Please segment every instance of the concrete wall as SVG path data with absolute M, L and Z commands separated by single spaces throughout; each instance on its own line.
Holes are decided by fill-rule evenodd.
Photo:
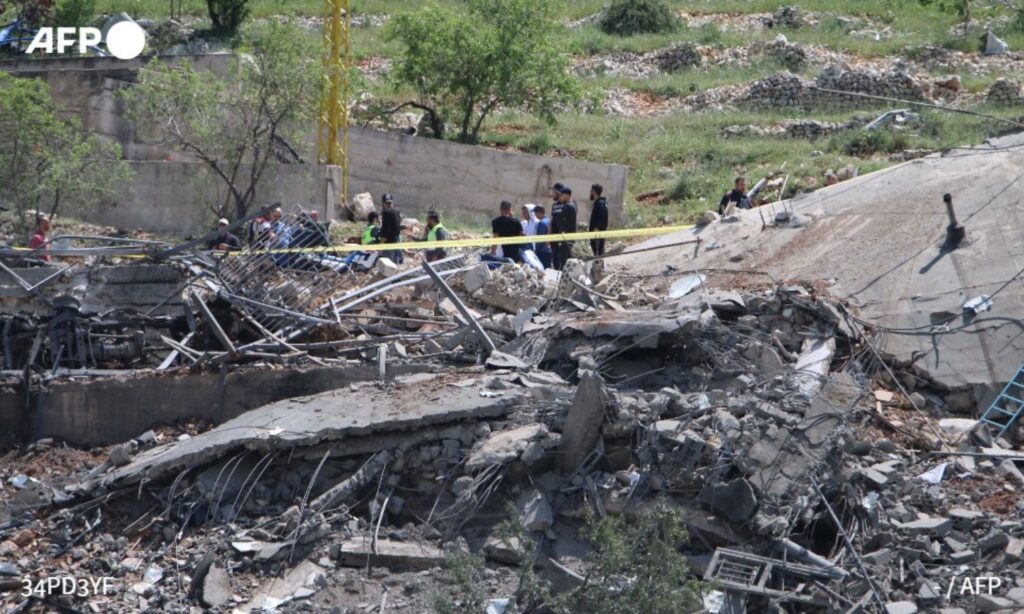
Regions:
M 194 417 L 204 418 L 218 424 L 257 407 L 283 399 L 309 395 L 346 386 L 352 382 L 377 379 L 376 367 L 357 367 L 270 370 L 251 369 L 227 374 L 221 390 L 220 376 L 216 374 L 183 375 L 170 373 L 80 381 L 67 380 L 53 381 L 31 395 L 31 411 L 26 411 L 24 390 L 15 385 L 0 389 L 0 446 L 51 437 L 84 447 L 119 443 L 135 437 L 151 428 Z M 389 366 L 390 377 L 423 371 L 422 366 Z
M 394 195 L 397 207 L 404 212 L 422 212 L 433 206 L 444 212 L 473 212 L 496 216 L 500 200 L 509 200 L 515 204 L 533 203 L 550 204 L 548 189 L 556 181 L 573 187 L 579 208 L 579 220 L 585 223 L 589 216 L 588 188 L 594 183 L 603 184 L 609 203 L 612 224 L 621 224 L 624 218 L 623 200 L 625 195 L 628 170 L 626 166 L 599 164 L 570 159 L 521 154 L 419 137 L 391 134 L 364 128 L 353 128 L 350 133 L 349 194 L 370 192 L 378 206 L 381 194 L 389 192 Z
M 490 217 L 496 214 L 499 201 L 507 199 L 515 203 L 549 203 L 547 190 L 556 180 L 574 187 L 581 223 L 589 218 L 588 187 L 595 182 L 604 185 L 613 225 L 621 225 L 624 219 L 623 201 L 626 191 L 628 168 L 569 159 L 522 154 L 354 127 L 350 134 L 349 195 L 370 191 L 378 205 L 382 193 L 394 193 L 399 209 L 408 214 L 419 214 L 434 206 L 445 213 Z M 149 60 L 120 61 L 112 58 L 61 58 L 42 60 L 0 61 L 0 70 L 47 81 L 57 103 L 82 120 L 83 125 L 120 143 L 126 159 L 140 161 L 173 161 L 180 166 L 133 164 L 137 173 L 135 196 L 127 196 L 83 216 L 88 220 L 122 227 L 171 232 L 192 232 L 213 220 L 203 207 L 186 203 L 222 199 L 222 192 L 187 155 L 138 141 L 133 125 L 123 118 L 123 104 L 116 92 L 136 82 L 138 70 Z M 324 201 L 323 178 L 309 171 L 281 166 L 278 176 L 265 178 L 257 204 L 279 201 L 311 205 Z M 223 74 L 231 69 L 231 55 L 217 54 L 201 56 L 175 56 L 164 60 L 171 62 L 189 61 L 199 68 Z M 307 143 L 294 143 L 308 156 L 315 141 L 312 134 Z
M 124 104 L 116 94 L 118 90 L 137 82 L 137 72 L 151 60 L 148 56 L 126 61 L 113 58 L 89 57 L 75 57 L 0 61 L 0 70 L 22 77 L 37 78 L 46 82 L 56 103 L 70 115 L 77 117 L 86 128 L 110 138 L 121 144 L 125 158 L 135 160 L 163 160 L 171 153 L 173 159 L 185 159 L 175 152 L 168 152 L 164 148 L 139 142 L 132 125 L 123 116 Z M 161 60 L 177 64 L 186 60 L 199 70 L 208 70 L 225 75 L 230 69 L 232 57 L 229 53 L 191 56 L 168 56 Z
M 202 162 L 170 161 L 130 161 L 129 165 L 134 173 L 133 184 L 114 199 L 78 216 L 92 222 L 129 230 L 140 229 L 151 231 L 183 234 L 212 229 L 216 217 L 209 205 L 225 202 L 227 191 L 223 182 L 215 178 Z M 260 206 L 278 202 L 288 205 L 299 204 L 318 211 L 322 219 L 333 219 L 336 203 L 340 197 L 340 168 L 331 166 L 298 164 L 273 164 L 268 166 L 259 184 L 254 204 Z M 234 217 L 234 205 L 230 204 L 229 217 Z

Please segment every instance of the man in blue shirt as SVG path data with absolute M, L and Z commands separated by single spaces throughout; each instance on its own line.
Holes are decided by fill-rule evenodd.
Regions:
M 552 260 L 552 252 L 550 244 L 545 240 L 542 237 L 550 233 L 550 222 L 546 215 L 545 207 L 538 205 L 534 208 L 533 213 L 537 219 L 536 228 L 536 233 L 538 240 L 535 244 L 535 253 L 545 268 L 551 268 Z

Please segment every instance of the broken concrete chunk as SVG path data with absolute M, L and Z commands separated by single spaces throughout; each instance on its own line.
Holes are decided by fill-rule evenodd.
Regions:
M 218 564 L 214 564 L 204 578 L 202 584 L 201 599 L 203 603 L 210 607 L 220 607 L 228 603 L 231 599 L 233 593 L 230 578 L 224 568 Z
M 525 528 L 530 531 L 544 531 L 551 528 L 554 521 L 553 512 L 544 495 L 538 489 L 532 489 L 521 495 L 518 506 L 519 518 Z
M 474 267 L 463 273 L 463 284 L 467 292 L 471 294 L 475 293 L 490 281 L 491 277 L 491 273 L 487 264 L 482 263 Z
M 131 460 L 131 455 L 129 450 L 123 445 L 118 445 L 111 448 L 109 455 L 109 459 L 112 465 L 116 467 L 121 467 L 128 464 Z
M 897 523 L 900 528 L 914 534 L 927 535 L 931 537 L 942 537 L 949 533 L 952 528 L 952 521 L 947 518 L 929 517 L 901 524 Z
M 471 453 L 466 463 L 467 471 L 474 472 L 498 463 L 508 463 L 516 460 L 531 442 L 541 440 L 548 433 L 547 427 L 542 424 L 531 424 L 509 430 L 494 432 L 485 440 L 480 443 Z
M 699 498 L 701 502 L 709 506 L 712 510 L 725 516 L 730 522 L 737 523 L 747 522 L 757 511 L 758 503 L 757 498 L 751 485 L 747 480 L 740 478 L 725 484 L 713 485 L 707 485 L 701 492 Z
M 444 559 L 444 551 L 430 545 L 382 539 L 376 540 L 376 551 L 373 550 L 372 539 L 368 538 L 353 538 L 342 543 L 338 558 L 339 564 L 350 567 L 366 567 L 368 559 L 371 565 L 385 567 L 392 570 L 426 570 L 440 565 Z
M 607 412 L 611 411 L 611 401 L 600 375 L 592 371 L 583 371 L 562 432 L 563 436 L 558 459 L 559 468 L 566 472 L 574 471 L 592 450 L 597 442 Z
M 523 561 L 523 549 L 522 545 L 517 538 L 513 537 L 503 538 L 492 535 L 484 545 L 483 552 L 487 559 L 502 564 L 519 566 Z
M 897 602 L 887 602 L 885 605 L 885 610 L 886 614 L 915 614 L 919 611 L 917 606 L 914 602 L 908 601 L 901 601 Z

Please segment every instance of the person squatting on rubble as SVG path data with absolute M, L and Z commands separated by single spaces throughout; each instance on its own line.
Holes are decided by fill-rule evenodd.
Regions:
M 523 229 L 521 223 L 514 218 L 512 202 L 502 201 L 500 205 L 500 215 L 492 220 L 492 236 L 506 238 L 523 236 Z M 516 263 L 521 262 L 520 250 L 521 244 L 503 244 L 499 246 L 492 246 L 489 254 L 485 254 L 484 259 L 499 262 L 503 259 L 509 259 Z M 502 252 L 500 257 L 497 253 L 499 248 Z
M 382 221 L 380 233 L 380 242 L 386 244 L 399 244 L 401 241 L 401 234 L 402 228 L 400 212 L 394 206 L 394 201 L 393 196 L 389 193 L 385 193 L 382 197 L 382 210 L 381 217 Z M 400 248 L 383 251 L 382 255 L 396 264 L 402 264 L 402 253 Z
M 734 188 L 723 196 L 719 204 L 719 214 L 723 216 L 731 214 L 732 210 L 736 208 L 745 209 L 753 209 L 752 204 L 746 192 L 746 177 L 740 176 L 734 180 Z
M 532 210 L 537 219 L 536 232 L 539 241 L 535 243 L 535 252 L 538 258 L 545 269 L 551 268 L 552 262 L 552 252 L 549 243 L 541 238 L 549 234 L 550 221 L 546 217 L 546 212 L 544 206 L 538 205 Z
M 241 249 L 241 242 L 239 238 L 228 230 L 230 223 L 225 217 L 218 220 L 217 234 L 211 239 L 207 241 L 207 250 L 228 251 L 237 250 Z
M 42 260 L 49 262 L 51 258 L 44 249 L 47 244 L 47 233 L 51 227 L 51 221 L 49 217 L 43 214 L 37 214 L 33 231 L 29 238 L 28 249 L 41 250 L 37 257 Z
M 447 231 L 440 223 L 440 214 L 436 211 L 427 212 L 426 221 L 426 227 L 422 241 L 431 242 L 444 241 L 449 239 Z M 424 250 L 424 259 L 428 262 L 432 262 L 440 260 L 446 257 L 446 251 L 442 248 Z
M 603 186 L 596 183 L 591 186 L 590 199 L 592 202 L 592 207 L 589 225 L 589 231 L 604 231 L 608 230 L 609 222 L 607 199 L 603 196 Z M 605 239 L 591 239 L 590 244 L 594 256 L 600 256 L 604 254 L 605 248 Z
M 559 199 L 553 207 L 551 217 L 550 234 L 573 233 L 577 232 L 577 207 L 575 202 L 572 198 L 572 190 L 567 186 L 562 186 L 559 191 Z M 553 266 L 556 270 L 561 270 L 571 256 L 573 243 L 569 241 L 557 241 L 551 243 Z

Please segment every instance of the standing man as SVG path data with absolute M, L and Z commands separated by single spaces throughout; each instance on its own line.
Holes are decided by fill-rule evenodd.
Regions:
M 603 231 L 608 230 L 608 209 L 607 200 L 603 195 L 603 186 L 595 183 L 591 186 L 590 197 L 592 204 L 592 208 L 589 225 L 589 231 Z M 605 244 L 605 239 L 592 239 L 590 243 L 594 256 L 600 256 L 604 254 Z
M 434 211 L 429 211 L 426 217 L 426 229 L 422 240 L 429 242 L 445 241 L 449 239 L 446 229 L 441 225 L 439 212 Z M 446 257 L 446 251 L 442 248 L 424 250 L 424 259 L 428 262 L 432 262 L 440 260 Z
M 386 244 L 398 244 L 401 240 L 401 215 L 399 211 L 394 208 L 393 199 L 391 193 L 385 193 L 382 198 L 382 211 L 381 216 L 382 222 L 380 232 L 380 242 Z M 383 256 L 389 259 L 396 264 L 401 264 L 402 260 L 401 248 L 383 251 Z
M 35 226 L 28 243 L 29 248 L 35 250 L 42 250 L 38 257 L 42 260 L 49 262 L 51 258 L 45 251 L 45 247 L 47 243 L 47 233 L 51 227 L 51 221 L 46 215 L 39 213 L 36 217 L 36 221 Z
M 225 218 L 218 219 L 217 235 L 206 243 L 209 250 L 229 251 L 241 249 L 241 243 L 238 237 L 228 231 L 229 221 Z
M 551 268 L 552 262 L 552 253 L 550 245 L 544 238 L 549 232 L 550 222 L 546 217 L 546 212 L 544 206 L 538 205 L 534 208 L 534 213 L 537 218 L 536 234 L 538 238 L 538 242 L 534 245 L 536 246 L 535 252 L 545 269 Z
M 492 235 L 496 237 L 516 237 L 523 236 L 523 229 L 521 223 L 515 219 L 511 202 L 507 201 L 502 201 L 500 205 L 500 215 L 492 220 Z M 517 263 L 521 261 L 520 252 L 521 244 L 502 244 L 501 246 L 503 257 L 511 259 Z M 498 246 L 491 246 L 491 254 L 496 254 Z
M 719 214 L 723 216 L 728 215 L 733 207 L 743 209 L 752 209 L 751 201 L 746 193 L 746 180 L 744 176 L 739 176 L 734 181 L 734 188 L 723 196 L 719 205 Z
M 572 190 L 567 186 L 563 186 L 560 191 L 560 198 L 552 210 L 551 234 L 572 233 L 577 232 L 577 211 L 576 204 L 572 198 Z M 572 250 L 572 242 L 566 241 L 553 241 L 551 245 L 553 260 L 553 268 L 560 271 L 566 262 L 570 258 Z
M 521 208 L 521 224 L 524 236 L 535 236 L 537 233 L 537 218 L 534 212 L 536 205 L 532 204 L 524 204 Z M 536 251 L 536 245 L 532 243 L 523 246 L 524 249 Z

